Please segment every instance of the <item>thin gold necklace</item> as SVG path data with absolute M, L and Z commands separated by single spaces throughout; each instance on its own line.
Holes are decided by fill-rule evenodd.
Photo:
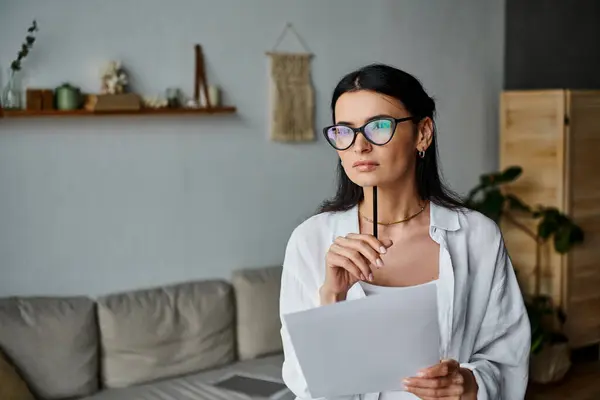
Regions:
M 402 223 L 410 220 L 419 215 L 425 209 L 426 205 L 427 204 L 424 204 L 419 211 L 408 217 L 400 220 L 387 223 L 377 221 L 379 222 L 376 223 L 386 226 Z M 360 215 L 367 221 L 373 224 L 373 220 L 365 216 L 361 213 L 359 212 Z

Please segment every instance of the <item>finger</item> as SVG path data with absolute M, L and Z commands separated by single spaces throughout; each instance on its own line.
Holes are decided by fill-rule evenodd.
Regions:
M 452 385 L 452 386 L 441 388 L 425 388 L 407 387 L 405 391 L 412 393 L 422 399 L 427 398 L 439 399 L 442 398 L 459 398 L 464 392 L 464 387 L 461 385 Z
M 335 253 L 329 253 L 327 257 L 327 265 L 331 268 L 341 268 L 345 270 L 358 281 L 359 280 L 364 280 L 365 278 L 361 276 L 362 274 L 359 268 L 350 260 L 345 257 Z
M 465 380 L 464 377 L 460 371 L 459 369 L 457 372 L 452 375 L 452 381 L 454 384 L 463 385 L 464 385 Z
M 385 253 L 386 249 L 392 246 L 393 242 L 391 239 L 384 238 L 380 239 L 377 238 L 371 234 L 362 234 L 350 233 L 345 237 L 365 241 L 371 245 L 377 252 Z M 380 249 L 383 245 L 384 249 Z
M 371 281 L 373 280 L 373 276 L 372 271 L 367 261 L 359 251 L 352 248 L 343 247 L 335 243 L 331 247 L 331 251 L 344 257 L 352 261 L 355 266 L 359 268 L 364 277 L 363 280 L 367 279 Z
M 446 360 L 442 360 L 441 363 L 447 363 L 447 364 L 449 368 L 449 374 L 454 374 L 459 372 L 460 370 L 460 363 L 457 361 L 453 359 L 448 359 Z
M 381 240 L 370 234 L 361 234 L 349 233 L 346 238 L 359 240 L 367 242 L 375 251 L 382 254 L 386 253 L 387 249 L 394 243 L 389 239 L 381 239 Z
M 350 237 L 346 238 L 342 238 L 339 242 L 340 246 L 354 249 L 358 251 L 373 265 L 379 267 L 383 267 L 383 262 L 380 257 L 381 255 L 380 251 L 374 248 L 373 248 L 372 244 L 366 241 L 359 238 Z
M 439 363 L 435 365 L 420 371 L 417 375 L 417 377 L 426 378 L 433 378 L 446 376 L 452 374 L 458 370 L 460 366 L 458 362 L 454 360 L 444 360 Z
M 444 388 L 460 382 L 456 382 L 456 378 L 453 376 L 444 376 L 446 377 L 434 378 L 412 378 L 404 379 L 403 382 L 407 387 L 422 388 Z

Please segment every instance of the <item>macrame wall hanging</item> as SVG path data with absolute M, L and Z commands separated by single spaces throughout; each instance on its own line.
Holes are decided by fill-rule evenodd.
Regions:
M 314 91 L 311 79 L 311 63 L 312 55 L 302 39 L 292 25 L 288 23 L 280 35 L 272 51 L 266 53 L 270 59 L 269 93 L 270 97 L 270 137 L 272 141 L 287 142 L 300 142 L 311 141 L 315 140 L 314 121 Z M 305 53 L 279 52 L 277 48 L 288 31 L 292 31 L 306 52 Z

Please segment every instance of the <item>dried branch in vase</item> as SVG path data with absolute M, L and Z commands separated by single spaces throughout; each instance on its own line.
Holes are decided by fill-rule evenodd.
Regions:
M 22 46 L 19 52 L 18 51 L 17 59 L 13 60 L 10 67 L 13 73 L 21 70 L 21 65 L 22 61 L 26 58 L 32 48 L 34 43 L 36 39 L 34 33 L 38 31 L 38 28 L 36 20 L 33 20 L 32 25 L 28 29 L 28 33 Z

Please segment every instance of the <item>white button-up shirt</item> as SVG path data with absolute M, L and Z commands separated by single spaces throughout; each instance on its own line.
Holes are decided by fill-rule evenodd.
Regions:
M 450 209 L 430 203 L 430 237 L 440 245 L 438 291 L 438 315 L 441 336 L 440 359 L 455 359 L 465 368 L 472 370 L 478 384 L 478 399 L 501 400 L 520 400 L 524 398 L 527 385 L 531 336 L 530 325 L 519 286 L 499 229 L 495 222 L 475 211 Z M 318 214 L 306 220 L 293 231 L 286 248 L 280 294 L 280 315 L 320 306 L 319 290 L 325 279 L 325 255 L 336 237 L 359 232 L 358 206 L 348 211 Z M 298 399 L 312 399 L 298 362 L 282 317 L 281 333 L 285 358 L 282 373 L 285 383 Z M 362 299 L 365 294 L 360 284 L 356 284 L 348 291 L 347 300 Z M 344 400 L 377 400 L 380 393 L 367 393 L 343 397 Z M 368 368 L 364 364 L 355 368 Z

